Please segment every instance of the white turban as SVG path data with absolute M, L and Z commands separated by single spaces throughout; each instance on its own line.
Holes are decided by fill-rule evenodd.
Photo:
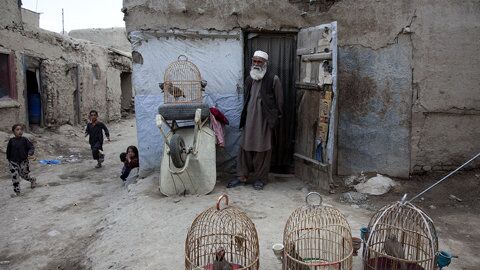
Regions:
M 259 57 L 265 59 L 267 62 L 268 60 L 268 54 L 265 52 L 259 50 L 255 51 L 255 52 L 253 56 L 255 57 Z

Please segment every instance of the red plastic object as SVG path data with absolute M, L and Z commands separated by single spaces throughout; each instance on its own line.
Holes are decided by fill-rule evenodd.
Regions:
M 222 112 L 215 107 L 211 107 L 210 110 L 211 114 L 215 117 L 216 120 L 225 125 L 229 125 L 229 121 L 228 120 Z

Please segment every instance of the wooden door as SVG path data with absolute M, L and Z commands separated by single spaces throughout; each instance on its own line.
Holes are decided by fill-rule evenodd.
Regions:
M 336 135 L 337 111 L 337 35 L 336 22 L 303 29 L 298 34 L 298 40 L 296 54 L 296 64 L 297 68 L 295 85 L 297 98 L 295 155 L 295 173 L 300 179 L 312 181 L 323 188 L 328 189 L 332 182 L 332 174 L 336 167 Z

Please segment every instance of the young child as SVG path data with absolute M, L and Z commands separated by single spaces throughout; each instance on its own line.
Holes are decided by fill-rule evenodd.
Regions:
M 127 154 L 126 152 L 122 152 L 120 155 L 120 160 L 124 165 L 123 165 L 120 178 L 125 182 L 126 177 L 128 177 L 129 171 L 127 173 L 127 168 L 126 168 L 125 164 L 127 160 L 126 158 Z
M 91 147 L 93 159 L 98 161 L 97 162 L 96 168 L 101 168 L 102 164 L 104 160 L 103 147 L 103 140 L 104 142 L 103 134 L 103 130 L 108 141 L 110 141 L 110 135 L 108 130 L 106 126 L 102 122 L 98 121 L 98 111 L 92 110 L 89 114 L 90 121 L 87 125 L 86 130 L 86 136 L 89 136 L 89 143 Z
M 138 151 L 137 147 L 133 146 L 129 146 L 127 149 L 126 154 L 125 152 L 120 154 L 120 159 L 124 164 L 120 178 L 125 182 L 129 175 L 131 170 L 135 168 L 139 167 L 138 152 Z
M 10 139 L 8 143 L 6 152 L 9 163 L 10 171 L 12 175 L 13 188 L 16 195 L 20 195 L 20 177 L 30 182 L 32 189 L 36 187 L 36 179 L 30 176 L 29 163 L 28 157 L 33 156 L 34 152 L 34 146 L 27 138 L 23 137 L 23 126 L 20 124 L 16 124 L 12 126 L 12 131 L 16 137 Z

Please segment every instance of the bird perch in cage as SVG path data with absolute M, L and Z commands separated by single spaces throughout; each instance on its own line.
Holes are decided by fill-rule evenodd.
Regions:
M 202 103 L 202 93 L 207 84 L 205 80 L 202 80 L 200 72 L 196 65 L 189 61 L 187 57 L 183 55 L 180 55 L 177 61 L 172 62 L 167 68 L 164 75 L 164 82 L 159 84 L 164 94 L 164 101 L 166 104 L 173 103 Z
M 255 226 L 242 210 L 233 206 L 228 206 L 228 195 L 223 195 L 217 200 L 217 205 L 210 208 L 199 214 L 193 222 L 187 235 L 185 246 L 185 270 L 192 270 L 201 269 L 208 270 L 259 270 L 259 245 L 257 233 Z M 225 207 L 220 205 L 223 200 L 225 200 Z
M 313 192 L 306 196 L 306 205 L 295 210 L 289 218 L 285 226 L 283 239 L 284 253 L 282 257 L 284 270 L 308 270 L 312 269 L 321 270 L 352 270 L 353 254 L 354 252 L 350 227 L 346 219 L 342 213 L 333 207 L 322 205 L 320 194 Z M 313 195 L 319 196 L 320 202 L 316 204 L 312 204 L 307 200 Z
M 412 204 L 403 202 L 397 202 L 393 204 L 388 205 L 379 210 L 371 219 L 368 228 L 368 234 L 364 234 L 365 242 L 363 253 L 364 266 L 364 270 L 436 270 L 435 258 L 438 252 L 438 239 L 433 222 L 424 212 Z

